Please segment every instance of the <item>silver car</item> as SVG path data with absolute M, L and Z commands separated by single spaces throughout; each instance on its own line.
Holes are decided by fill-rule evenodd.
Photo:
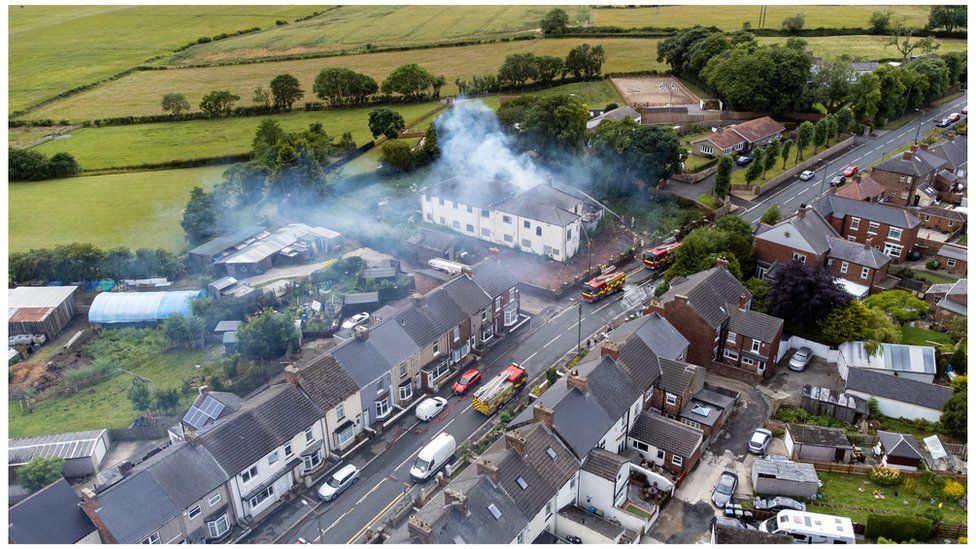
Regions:
M 752 435 L 749 442 L 749 451 L 755 454 L 764 454 L 766 451 L 772 439 L 772 433 L 770 430 L 763 428 L 757 428 Z
M 791 498 L 780 496 L 765 498 L 756 497 L 754 501 L 754 509 L 777 512 L 785 510 L 791 510 L 805 512 L 807 508 L 805 504 Z
M 803 371 L 812 359 L 813 355 L 812 349 L 808 347 L 802 347 L 797 350 L 791 358 L 788 364 L 789 369 L 795 371 Z
M 719 480 L 714 489 L 711 498 L 713 504 L 720 509 L 731 503 L 733 494 L 734 494 L 738 483 L 738 478 L 735 473 L 728 471 L 723 471 L 720 476 Z
M 809 170 L 805 170 L 799 175 L 799 179 L 806 181 L 813 179 L 815 176 L 815 172 Z
M 319 497 L 324 501 L 331 501 L 353 484 L 360 478 L 360 470 L 354 464 L 347 464 L 334 473 L 328 480 L 321 485 L 318 491 Z

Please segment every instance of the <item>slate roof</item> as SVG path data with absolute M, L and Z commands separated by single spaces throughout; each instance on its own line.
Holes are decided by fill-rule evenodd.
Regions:
M 848 392 L 853 391 L 868 395 L 916 405 L 935 410 L 941 410 L 946 401 L 951 397 L 953 390 L 948 387 L 912 380 L 905 378 L 867 370 L 852 368 L 848 373 L 846 388 Z
M 138 543 L 182 512 L 190 505 L 211 493 L 228 480 L 229 476 L 206 447 L 184 442 L 168 448 L 145 461 L 129 472 L 125 478 L 98 494 L 100 508 L 96 512 L 118 543 Z
M 612 481 L 616 480 L 618 474 L 625 463 L 628 463 L 628 459 L 618 454 L 613 453 L 602 448 L 594 448 L 588 455 L 583 463 L 582 470 L 593 474 L 601 478 Z
M 233 331 L 237 331 L 243 321 L 235 320 L 223 320 L 218 322 L 214 330 L 215 333 L 220 333 Z
M 693 383 L 696 373 L 701 368 L 692 364 L 660 357 L 659 361 L 661 369 L 661 374 L 659 386 L 666 391 L 676 395 L 681 395 Z
M 889 456 L 923 460 L 924 458 L 917 441 L 913 435 L 878 430 L 877 434 L 885 452 Z
M 949 245 L 943 245 L 937 254 L 939 256 L 965 261 L 967 260 L 967 250 L 966 248 Z
M 879 66 L 879 62 L 850 62 L 849 65 L 852 70 L 858 72 L 870 72 Z
M 891 258 L 873 247 L 856 242 L 852 242 L 842 238 L 832 237 L 828 239 L 830 246 L 828 257 L 834 259 L 868 267 L 874 269 L 879 269 L 890 262 Z
M 365 387 L 419 350 L 419 346 L 415 342 L 400 324 L 398 318 L 394 317 L 369 327 L 368 339 L 364 341 L 356 337 L 351 338 L 333 348 L 329 352 L 361 388 Z
M 507 201 L 497 205 L 495 209 L 501 212 L 509 213 L 528 219 L 564 227 L 573 223 L 581 218 L 573 211 L 581 201 L 575 197 L 546 184 L 540 184 L 513 197 Z
M 902 153 L 889 159 L 874 167 L 877 170 L 916 177 L 922 177 L 935 172 L 946 163 L 946 160 L 925 150 L 920 149 L 914 152 L 907 161 Z
M 738 309 L 735 304 L 729 303 L 728 307 L 730 319 L 728 329 L 732 332 L 765 342 L 770 343 L 780 334 L 784 323 L 783 319 L 747 309 L 743 310 Z
M 885 189 L 882 185 L 868 175 L 864 173 L 859 181 L 854 179 L 837 189 L 835 195 L 841 197 L 861 201 L 873 200 L 884 193 Z
M 327 411 L 332 409 L 359 391 L 359 386 L 338 363 L 334 357 L 328 354 L 321 354 L 303 363 L 295 364 L 299 371 L 299 385 L 320 410 Z
M 651 314 L 626 322 L 611 332 L 609 336 L 610 341 L 616 342 L 619 346 L 617 363 L 626 371 L 640 390 L 645 391 L 653 387 L 661 375 L 660 358 L 677 359 L 685 354 L 689 343 L 666 319 L 656 313 Z
M 43 488 L 8 509 L 8 537 L 14 544 L 73 544 L 95 531 L 95 526 L 80 506 L 82 501 L 63 477 L 55 482 Z
M 610 119 L 623 119 L 627 118 L 634 119 L 639 123 L 641 119 L 641 114 L 631 107 L 626 105 L 612 110 L 601 113 L 587 121 L 586 126 L 588 130 L 596 127 L 605 120 Z
M 907 210 L 873 202 L 859 201 L 828 194 L 815 202 L 813 206 L 819 213 L 825 217 L 831 216 L 842 219 L 846 216 L 850 216 L 877 222 L 904 229 L 912 229 L 920 225 L 921 221 Z
M 728 317 L 728 303 L 738 303 L 740 295 L 745 295 L 747 300 L 752 298 L 751 293 L 726 269 L 722 267 L 715 267 L 684 277 L 677 278 L 672 281 L 670 289 L 660 297 L 660 302 L 670 302 L 677 295 L 685 295 L 688 299 L 689 306 L 705 321 L 715 329 L 723 324 Z
M 431 199 L 443 198 L 484 209 L 489 209 L 494 205 L 504 201 L 516 195 L 518 191 L 517 187 L 510 182 L 495 180 L 486 181 L 464 176 L 455 176 L 420 191 L 422 195 L 435 197 Z
M 795 442 L 800 442 L 806 445 L 812 445 L 836 448 L 849 448 L 851 444 L 849 440 L 842 429 L 799 424 L 789 423 L 786 428 Z
M 811 208 L 805 212 L 803 216 L 796 215 L 780 222 L 756 235 L 757 239 L 773 242 L 790 248 L 820 255 L 829 250 L 828 238 L 837 236 L 836 230 L 818 213 Z
M 226 420 L 199 436 L 200 443 L 209 451 L 224 470 L 233 475 L 243 470 L 312 425 L 324 416 L 323 412 L 292 383 L 283 383 L 272 387 L 245 401 L 240 410 L 228 416 Z
M 701 445 L 703 438 L 703 431 L 675 420 L 669 419 L 659 414 L 646 411 L 639 415 L 629 436 L 670 453 L 689 459 Z
M 731 130 L 737 133 L 751 143 L 753 143 L 771 135 L 785 131 L 786 127 L 782 124 L 767 116 L 764 116 L 732 126 Z
M 622 526 L 613 523 L 599 516 L 584 510 L 575 505 L 568 505 L 559 510 L 559 515 L 565 519 L 585 527 L 611 540 L 615 540 L 627 531 Z
M 947 162 L 953 172 L 967 163 L 968 158 L 967 151 L 968 140 L 967 136 L 956 136 L 955 138 L 941 142 L 929 148 L 929 152 L 947 161 Z
M 965 215 L 955 210 L 930 205 L 919 208 L 918 212 L 921 215 L 927 215 L 940 217 L 955 221 L 967 222 L 967 219 Z
M 507 291 L 511 288 L 517 286 L 518 280 L 512 272 L 504 264 L 497 260 L 491 259 L 486 259 L 473 267 L 471 273 L 473 279 L 484 291 L 488 296 L 495 297 Z
M 701 139 L 692 143 L 692 145 L 701 141 L 708 141 L 715 145 L 718 149 L 723 150 L 733 148 L 736 144 L 745 142 L 746 141 L 744 137 L 734 131 L 730 128 L 720 128 L 721 131 L 716 131 Z

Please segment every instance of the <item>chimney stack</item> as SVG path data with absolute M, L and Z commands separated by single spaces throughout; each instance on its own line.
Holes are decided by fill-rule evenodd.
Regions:
M 496 260 L 500 260 L 500 252 L 499 248 L 495 247 L 490 247 L 488 250 L 488 256 Z
M 588 390 L 588 378 L 585 376 L 580 376 L 575 369 L 567 378 L 567 384 L 570 388 L 574 388 L 580 392 L 585 394 Z
M 928 149 L 928 144 L 924 143 L 920 143 L 922 144 L 919 144 L 919 148 L 924 151 L 927 151 Z
M 505 444 L 506 448 L 515 450 L 519 455 L 524 457 L 526 454 L 526 444 L 528 440 L 516 430 L 506 432 L 505 437 Z
M 540 403 L 538 403 L 533 406 L 533 420 L 544 424 L 547 428 L 552 429 L 554 412 L 552 409 L 547 408 Z
M 609 339 L 604 339 L 601 345 L 601 356 L 609 356 L 613 359 L 617 361 L 619 353 L 619 347 L 618 343 L 608 338 Z
M 93 489 L 85 487 L 81 491 L 81 505 L 82 509 L 96 527 L 103 544 L 116 544 L 117 542 L 109 530 L 104 524 L 101 518 L 97 513 L 100 508 L 99 500 Z
M 449 483 L 449 479 L 445 476 L 443 471 L 439 471 L 435 476 L 435 480 L 438 487 L 443 488 L 447 487 Z
M 674 301 L 675 303 L 687 306 L 687 303 L 688 299 L 686 295 L 678 294 L 677 293 L 674 297 Z
M 492 461 L 481 458 L 476 461 L 476 469 L 478 474 L 487 476 L 493 483 L 498 484 L 498 467 L 491 462 Z
M 354 332 L 356 338 L 364 342 L 368 341 L 369 335 L 369 330 L 368 326 L 363 325 L 355 326 Z
M 913 151 L 912 151 L 907 150 L 903 152 L 903 157 L 902 155 L 903 160 L 909 161 L 911 160 L 913 155 Z
M 718 257 L 715 262 L 715 266 L 719 266 L 725 268 L 727 271 L 729 265 L 728 261 L 723 257 Z
M 468 504 L 468 500 L 467 495 L 453 489 L 445 488 L 444 493 L 445 507 L 457 504 L 459 507 L 461 514 L 466 517 L 470 514 Z
M 412 302 L 413 303 L 418 305 L 422 303 L 423 299 L 423 295 L 417 292 L 415 292 L 410 294 L 410 298 Z
M 285 381 L 294 385 L 298 387 L 299 383 L 300 371 L 294 364 L 290 364 L 284 368 Z
M 745 294 L 741 294 L 739 298 L 739 310 L 745 310 L 746 306 L 747 297 Z
M 798 219 L 804 219 L 808 209 L 807 205 L 803 203 L 801 203 L 798 207 L 796 215 Z M 726 265 L 727 267 L 727 262 Z
M 410 535 L 425 544 L 433 544 L 433 539 L 432 530 L 429 524 L 420 519 L 418 515 L 414 514 L 408 520 L 408 531 Z

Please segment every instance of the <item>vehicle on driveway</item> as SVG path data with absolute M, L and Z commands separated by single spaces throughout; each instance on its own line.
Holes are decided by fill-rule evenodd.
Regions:
M 328 480 L 321 485 L 318 491 L 319 498 L 325 501 L 332 501 L 345 490 L 359 479 L 360 472 L 356 466 L 352 464 L 347 464 L 334 473 Z
M 735 160 L 736 164 L 740 166 L 745 166 L 752 162 L 753 158 L 752 154 L 746 154 L 744 155 L 736 156 Z
M 349 318 L 344 321 L 341 325 L 341 329 L 351 329 L 355 327 L 363 324 L 369 320 L 369 313 L 364 312 L 362 313 L 356 314 Z
M 944 118 L 937 121 L 936 124 L 938 127 L 943 128 L 947 127 L 953 122 L 948 118 Z
M 457 395 L 464 395 L 473 387 L 481 381 L 482 376 L 481 372 L 476 369 L 469 369 L 453 384 L 453 392 Z
M 815 176 L 815 172 L 809 170 L 805 170 L 799 175 L 799 179 L 805 181 L 812 180 Z
M 959 121 L 961 118 L 961 113 L 951 113 L 948 117 L 949 120 L 953 123 Z
M 714 488 L 711 498 L 712 503 L 720 509 L 731 503 L 733 494 L 734 494 L 738 483 L 738 476 L 734 472 L 728 471 L 723 471 L 720 476 L 718 482 Z
M 447 399 L 440 397 L 430 397 L 418 404 L 415 410 L 416 417 L 421 421 L 429 421 L 440 414 L 443 411 L 447 404 Z
M 841 175 L 836 175 L 830 179 L 830 186 L 840 186 L 844 184 L 846 180 L 845 176 Z
M 806 511 L 806 505 L 794 499 L 782 496 L 765 498 L 756 497 L 754 501 L 754 509 L 778 512 L 783 510 Z
M 766 451 L 772 439 L 772 433 L 770 430 L 763 428 L 757 428 L 752 435 L 749 442 L 749 451 L 755 454 L 764 454 Z
M 812 349 L 804 346 L 796 351 L 791 358 L 788 364 L 789 369 L 797 372 L 804 371 L 807 366 L 812 359 L 813 355 Z
M 851 164 L 846 167 L 841 173 L 844 177 L 852 177 L 860 171 L 856 165 Z
M 781 534 L 790 536 L 794 538 L 794 543 L 811 544 L 856 544 L 855 535 L 852 522 L 850 518 L 831 515 L 786 510 L 778 512 L 776 516 L 766 520 L 759 524 L 759 530 L 775 534 Z
M 757 527 L 747 523 L 743 520 L 739 518 L 729 517 L 717 517 L 713 519 L 713 524 L 716 526 L 722 526 L 730 528 L 748 530 L 758 530 Z

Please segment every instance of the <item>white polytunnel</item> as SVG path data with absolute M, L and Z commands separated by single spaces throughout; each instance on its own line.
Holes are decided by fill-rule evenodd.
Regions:
M 205 292 L 199 291 L 166 291 L 164 292 L 103 292 L 96 296 L 91 305 L 88 315 L 89 323 L 99 325 L 124 324 L 128 325 L 137 324 L 155 323 L 177 313 L 187 318 L 192 315 L 191 303 Z

